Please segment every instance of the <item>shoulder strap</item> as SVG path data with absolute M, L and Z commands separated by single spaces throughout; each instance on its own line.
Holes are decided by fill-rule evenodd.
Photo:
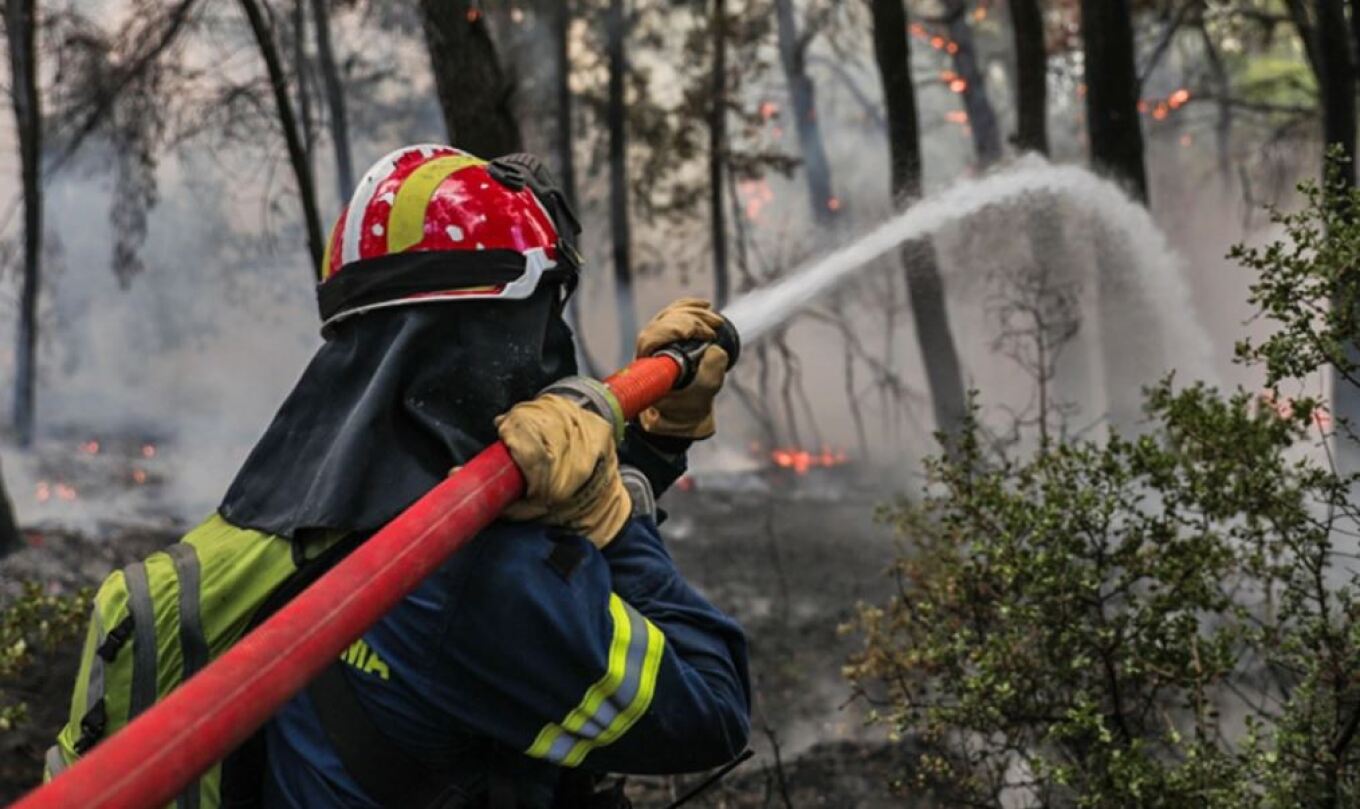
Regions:
M 260 809 L 263 805 L 263 787 L 266 768 L 265 732 L 261 729 L 255 732 L 223 761 L 221 770 L 220 809 Z M 307 560 L 302 542 L 295 543 L 293 550 L 296 571 L 269 595 L 252 616 L 244 632 L 251 632 L 295 597 L 365 540 L 368 534 L 351 534 L 336 542 L 314 558 Z

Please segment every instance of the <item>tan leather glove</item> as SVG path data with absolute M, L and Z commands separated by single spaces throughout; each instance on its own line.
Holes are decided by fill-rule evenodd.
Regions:
M 672 392 L 640 415 L 638 420 L 647 433 L 698 440 L 710 437 L 715 433 L 714 400 L 723 384 L 728 364 L 728 356 L 722 348 L 714 345 L 706 349 L 693 380 L 685 388 Z M 708 301 L 695 298 L 681 298 L 666 307 L 645 326 L 637 338 L 636 357 L 647 357 L 670 344 L 687 340 L 712 341 L 723 320 Z
M 560 396 L 550 394 L 517 405 L 496 420 L 499 435 L 526 479 L 526 496 L 503 512 L 506 518 L 517 521 L 539 521 L 579 533 L 602 549 L 620 532 L 631 512 L 631 502 L 620 476 L 613 431 L 607 421 Z

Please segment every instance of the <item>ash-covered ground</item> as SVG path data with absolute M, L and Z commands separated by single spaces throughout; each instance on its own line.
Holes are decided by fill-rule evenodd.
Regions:
M 838 632 L 858 601 L 883 598 L 891 583 L 882 575 L 896 548 L 890 532 L 873 521 L 874 507 L 886 495 L 860 485 L 849 469 L 814 469 L 804 476 L 773 468 L 689 479 L 662 500 L 670 515 L 662 530 L 681 569 L 709 598 L 742 621 L 749 635 L 755 696 L 752 743 L 756 756 L 689 805 L 714 807 L 897 807 L 914 805 L 893 783 L 911 774 L 911 749 L 888 742 L 880 729 L 865 727 L 863 706 L 853 702 L 839 670 L 857 640 Z M 111 570 L 176 540 L 188 525 L 141 510 L 137 523 L 83 520 L 81 530 L 59 529 L 56 522 L 28 528 L 29 546 L 0 563 L 0 587 L 9 594 L 31 579 L 59 592 L 97 583 Z M 42 656 L 17 690 L 31 705 L 32 719 L 22 730 L 0 735 L 0 802 L 14 799 L 37 780 L 42 753 L 65 718 L 78 641 L 58 654 Z M 131 470 L 144 469 L 131 488 L 154 511 L 159 483 L 156 461 L 139 441 L 121 451 L 75 452 L 53 473 L 79 492 L 71 507 L 94 511 L 89 501 L 127 485 Z M 702 778 L 630 778 L 628 789 L 639 807 L 664 807 Z M 62 506 L 49 483 L 49 506 Z

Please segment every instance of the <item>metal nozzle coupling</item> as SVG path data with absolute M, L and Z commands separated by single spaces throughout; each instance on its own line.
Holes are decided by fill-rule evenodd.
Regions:
M 728 357 L 728 369 L 735 367 L 741 352 L 741 343 L 740 336 L 734 324 L 724 316 L 713 341 L 690 340 L 670 345 L 655 353 L 659 356 L 668 356 L 674 359 L 680 367 L 681 371 L 673 388 L 679 389 L 687 386 L 693 381 L 704 353 L 710 345 L 716 345 L 724 349 Z

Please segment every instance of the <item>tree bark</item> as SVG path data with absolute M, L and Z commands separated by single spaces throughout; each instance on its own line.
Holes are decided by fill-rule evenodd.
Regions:
M 730 292 L 723 184 L 726 140 L 727 85 L 726 51 L 727 47 L 726 12 L 726 0 L 713 0 L 713 53 L 710 122 L 709 166 L 710 186 L 710 203 L 714 282 L 714 303 L 720 308 L 726 305 Z
M 289 95 L 287 80 L 274 36 L 259 0 L 240 0 L 267 71 L 278 117 L 300 198 L 309 252 L 312 260 L 312 278 L 319 278 L 324 248 L 324 243 L 316 199 L 315 186 L 305 146 Z
M 465 0 L 419 0 L 424 31 L 439 100 L 451 145 L 487 159 L 522 150 L 522 137 L 510 103 L 514 89 L 504 73 L 483 12 Z
M 965 85 L 962 94 L 979 167 L 984 169 L 992 165 L 1002 157 L 1002 141 L 1000 127 L 996 113 L 987 95 L 985 75 L 978 62 L 977 46 L 969 19 L 970 0 L 949 0 L 946 4 L 947 33 L 956 47 L 953 57 L 954 70 Z
M 806 70 L 807 38 L 798 31 L 792 0 L 775 0 L 780 58 L 789 88 L 793 116 L 801 151 L 814 219 L 821 224 L 829 224 L 835 219 L 834 196 L 829 163 L 817 115 L 814 86 Z
M 1148 201 L 1148 188 L 1141 123 L 1138 111 L 1138 83 L 1135 60 L 1134 37 L 1129 0 L 1082 0 L 1082 31 L 1085 59 L 1086 107 L 1091 159 L 1097 171 L 1114 177 L 1142 202 Z
M 4 470 L 0 469 L 0 558 L 21 547 L 22 536 L 18 526 L 8 494 L 3 475 Z
M 1345 157 L 1345 162 L 1330 168 L 1341 171 L 1340 178 L 1348 188 L 1356 185 L 1356 169 L 1355 164 L 1357 131 L 1356 112 L 1356 77 L 1343 0 L 1316 0 L 1316 47 L 1319 59 L 1318 81 L 1321 94 L 1325 148 L 1330 151 L 1339 147 Z
M 966 416 L 966 402 L 959 359 L 950 328 L 943 286 L 933 245 L 926 239 L 904 245 L 902 255 L 910 303 L 932 398 L 937 430 L 947 434 L 956 433 Z M 920 195 L 922 190 L 922 170 L 916 102 L 910 67 L 910 56 L 904 0 L 871 0 L 875 54 L 882 81 L 890 134 L 891 188 L 896 204 L 903 208 Z
M 345 94 L 332 44 L 328 0 L 311 0 L 313 21 L 317 50 L 317 59 L 329 115 L 329 126 L 337 169 L 338 199 L 343 205 L 353 191 L 355 182 L 348 128 Z
M 570 28 L 572 16 L 572 2 L 567 0 L 545 4 L 550 10 L 554 41 L 556 93 L 556 121 L 554 150 L 556 154 L 559 181 L 567 202 L 578 211 L 574 146 L 574 124 L 573 119 L 574 99 L 571 87 Z M 575 335 L 578 370 L 587 376 L 600 377 L 599 369 L 588 346 L 581 315 L 582 293 L 579 288 L 568 302 L 567 319 Z
M 1351 51 L 1350 33 L 1346 23 L 1343 0 L 1315 0 L 1318 79 L 1323 114 L 1324 158 L 1339 150 L 1342 158 L 1339 162 L 1323 162 L 1328 181 L 1340 182 L 1339 190 L 1328 186 L 1330 198 L 1342 216 L 1352 218 L 1357 214 L 1350 208 L 1349 195 L 1356 185 L 1356 150 L 1357 124 L 1355 67 Z M 1360 424 L 1360 389 L 1348 382 L 1342 372 L 1334 371 L 1332 382 L 1332 394 L 1335 416 L 1353 425 Z M 1344 475 L 1360 471 L 1360 447 L 1353 441 L 1337 440 L 1335 450 L 1338 468 Z M 1360 363 L 1360 347 L 1352 342 L 1345 345 L 1347 358 L 1351 363 Z
M 6 0 L 6 26 L 11 73 L 11 97 L 19 145 L 21 181 L 24 213 L 24 247 L 16 351 L 14 422 L 17 440 L 22 447 L 30 445 L 34 436 L 36 381 L 37 310 L 41 277 L 42 218 L 41 157 L 42 121 L 37 80 L 38 54 L 36 48 L 37 9 L 35 0 Z
M 301 134 L 309 172 L 315 177 L 315 143 L 316 139 L 312 103 L 311 81 L 309 60 L 306 51 L 306 0 L 294 0 L 292 25 L 294 82 L 296 87 L 296 93 Z
M 610 214 L 615 288 L 620 339 L 619 350 L 619 368 L 632 359 L 637 324 L 630 256 L 631 239 L 629 214 L 625 85 L 627 66 L 625 51 L 626 23 L 625 0 L 610 0 L 607 23 L 608 55 L 608 94 L 607 125 L 609 140 Z
M 1047 125 L 1047 81 L 1048 59 L 1043 18 L 1039 0 L 1012 0 L 1010 5 L 1017 69 L 1017 132 L 1014 145 L 1022 152 L 1036 152 L 1047 156 L 1049 152 Z

